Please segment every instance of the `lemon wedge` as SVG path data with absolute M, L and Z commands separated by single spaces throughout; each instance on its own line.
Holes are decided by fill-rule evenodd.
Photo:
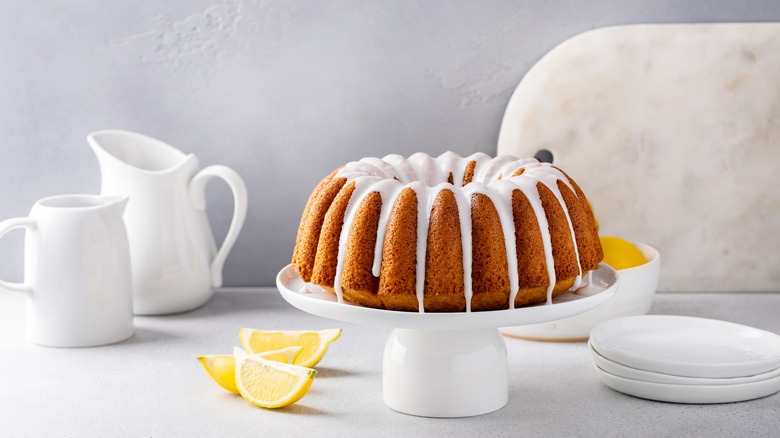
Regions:
M 329 329 L 318 331 L 276 331 L 242 328 L 239 333 L 241 344 L 250 353 L 258 353 L 271 350 L 277 350 L 291 346 L 301 346 L 302 350 L 292 363 L 305 367 L 312 367 L 320 361 L 327 351 L 329 345 L 339 337 L 342 329 Z
M 235 381 L 239 392 L 246 400 L 255 405 L 266 408 L 279 408 L 295 403 L 308 393 L 317 372 L 309 368 L 270 361 L 256 355 L 238 354 L 235 356 L 236 362 L 236 377 Z
M 231 355 L 202 355 L 197 358 L 208 374 L 217 384 L 228 391 L 238 394 L 238 390 L 235 384 L 235 358 Z
M 247 353 L 236 347 L 233 355 L 206 355 L 198 356 L 197 358 L 208 374 L 217 384 L 228 391 L 239 394 L 235 378 L 236 362 L 235 357 L 239 355 L 246 355 Z M 293 362 L 302 349 L 299 345 L 252 355 L 266 360 L 289 364 Z
M 613 236 L 601 236 L 600 239 L 604 254 L 603 262 L 618 270 L 630 268 L 647 263 L 647 259 L 639 249 L 629 241 Z

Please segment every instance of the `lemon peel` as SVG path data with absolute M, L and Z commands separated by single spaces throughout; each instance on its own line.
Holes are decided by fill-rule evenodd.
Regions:
M 618 270 L 632 268 L 647 263 L 647 259 L 644 255 L 635 245 L 628 241 L 618 237 L 612 236 L 601 236 L 600 239 L 604 254 L 603 262 Z
M 271 350 L 276 350 L 291 346 L 301 346 L 302 350 L 292 363 L 305 367 L 313 367 L 323 358 L 330 344 L 340 337 L 342 330 L 338 328 L 318 331 L 280 330 L 263 330 L 243 328 L 239 332 L 239 336 L 242 346 L 250 353 L 258 353 Z
M 196 357 L 209 375 L 217 384 L 226 390 L 233 393 L 240 394 L 236 385 L 235 378 L 236 362 L 235 357 L 239 355 L 247 355 L 247 353 L 235 346 L 233 355 L 202 355 Z M 289 364 L 292 363 L 301 351 L 303 347 L 297 346 L 292 346 L 282 349 L 269 351 L 253 355 L 266 360 Z

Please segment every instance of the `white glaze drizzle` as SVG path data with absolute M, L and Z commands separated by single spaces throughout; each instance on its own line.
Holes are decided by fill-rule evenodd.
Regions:
M 334 289 L 339 303 L 343 302 L 342 280 L 348 236 L 351 230 L 355 215 L 356 210 L 366 196 L 373 192 L 374 183 L 378 183 L 384 180 L 377 176 L 360 176 L 355 179 L 355 187 L 346 207 L 339 239 L 337 265 L 334 281 Z
M 510 291 L 510 300 L 509 307 L 514 309 L 514 302 L 519 286 L 519 280 L 514 222 L 511 199 L 513 191 L 518 187 L 507 181 L 494 181 L 491 187 L 478 182 L 472 182 L 463 188 L 464 197 L 470 201 L 475 194 L 481 194 L 491 199 L 498 214 L 503 236 L 507 260 L 507 266 Z M 470 310 L 470 302 L 474 292 L 472 288 L 472 293 L 467 296 L 468 310 Z M 467 233 L 470 239 L 469 245 L 472 245 L 470 228 Z M 470 255 L 469 264 L 472 260 Z
M 454 190 L 453 192 L 459 213 L 459 219 L 462 249 L 463 276 L 464 292 L 467 313 L 471 311 L 471 303 L 473 295 L 472 280 L 472 258 L 473 254 L 472 241 L 471 197 L 466 197 L 463 190 Z M 448 186 L 448 183 L 443 183 Z
M 439 166 L 446 179 L 451 173 L 452 177 L 452 183 L 456 188 L 462 186 L 463 180 L 465 174 L 466 166 L 463 162 L 464 159 L 454 152 L 448 151 L 441 155 L 437 160 Z
M 376 185 L 375 190 L 379 192 L 382 199 L 383 208 L 381 208 L 377 231 L 372 268 L 372 275 L 379 278 L 381 265 L 384 243 L 388 223 L 392 208 L 401 192 L 404 186 L 401 182 L 394 179 L 389 179 Z
M 406 160 L 414 171 L 416 181 L 419 181 L 430 187 L 435 185 L 443 180 L 446 181 L 446 176 L 442 176 L 440 167 L 438 166 L 433 157 L 423 153 L 415 153 Z
M 512 182 L 516 183 L 527 198 L 535 214 L 539 228 L 542 240 L 549 283 L 546 291 L 548 304 L 552 304 L 552 295 L 556 281 L 555 266 L 552 248 L 551 238 L 549 230 L 549 226 L 538 189 L 537 182 L 532 176 L 526 175 L 525 171 L 522 175 L 512 178 Z
M 414 182 L 409 185 L 416 192 L 418 208 L 417 231 L 416 276 L 415 291 L 418 303 L 418 309 L 420 313 L 424 313 L 424 294 L 425 270 L 427 251 L 427 239 L 430 222 L 430 215 L 433 205 L 433 201 L 442 187 L 429 187 L 419 182 Z
M 521 190 L 531 204 L 541 232 L 549 280 L 547 291 L 547 303 L 552 303 L 552 293 L 556 280 L 549 227 L 536 184 L 542 183 L 553 192 L 565 213 L 572 236 L 579 271 L 573 289 L 580 285 L 582 275 L 574 230 L 563 198 L 556 181 L 562 181 L 576 194 L 566 176 L 547 163 L 540 163 L 534 159 L 520 159 L 510 156 L 490 157 L 483 153 L 476 153 L 463 158 L 453 152 L 447 152 L 436 158 L 420 152 L 407 159 L 399 155 L 389 155 L 381 159 L 372 157 L 349 163 L 337 173 L 337 177 L 342 177 L 355 182 L 355 188 L 347 206 L 340 236 L 334 289 L 339 302 L 343 302 L 342 282 L 347 240 L 358 208 L 367 195 L 378 192 L 382 201 L 371 273 L 376 277 L 380 276 L 383 247 L 391 210 L 402 190 L 409 187 L 417 195 L 417 242 L 427 242 L 431 211 L 436 198 L 443 189 L 453 191 L 458 208 L 463 258 L 464 290 L 467 311 L 471 311 L 472 291 L 472 237 L 471 204 L 473 195 L 479 193 L 490 198 L 497 211 L 503 232 L 507 259 L 510 294 L 509 307 L 513 308 L 519 288 L 519 277 L 512 200 L 514 190 Z M 419 312 L 424 312 L 424 299 L 426 244 L 417 244 L 415 290 Z M 467 165 L 472 161 L 476 163 L 472 183 L 462 186 Z M 519 168 L 526 168 L 521 175 L 511 177 Z M 453 184 L 446 182 L 451 173 Z
M 549 170 L 556 170 L 548 163 L 539 163 L 535 166 L 531 164 L 530 169 L 550 169 L 547 171 L 530 171 L 528 176 L 535 178 L 546 186 L 552 191 L 562 208 L 566 218 L 574 248 L 577 265 L 578 273 L 570 290 L 575 290 L 581 286 L 582 273 L 576 236 L 570 216 L 561 192 L 557 185 L 557 181 L 561 181 L 568 186 L 572 193 L 576 193 L 567 178 L 559 171 L 553 172 Z M 552 290 L 549 288 L 547 300 L 550 305 L 552 302 Z
M 397 154 L 393 154 L 385 157 L 382 160 L 392 166 L 396 173 L 396 177 L 403 183 L 409 183 L 417 180 L 417 177 L 412 167 L 406 158 Z

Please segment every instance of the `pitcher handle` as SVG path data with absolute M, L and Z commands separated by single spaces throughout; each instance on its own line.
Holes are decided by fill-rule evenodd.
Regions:
M 6 219 L 0 223 L 0 238 L 13 229 L 21 228 L 25 228 L 32 231 L 35 231 L 37 227 L 36 223 L 32 218 L 26 217 Z M 32 297 L 33 292 L 31 287 L 25 283 L 14 283 L 0 280 L 0 290 L 2 290 L 13 293 L 18 293 L 27 297 Z
M 231 168 L 221 165 L 213 165 L 203 169 L 192 178 L 189 187 L 190 197 L 196 209 L 206 210 L 205 187 L 208 181 L 214 177 L 222 178 L 228 185 L 232 191 L 234 199 L 234 210 L 232 220 L 225 239 L 211 263 L 210 270 L 212 286 L 216 289 L 222 285 L 222 269 L 228 254 L 234 245 L 244 223 L 247 211 L 248 196 L 245 184 L 241 177 Z

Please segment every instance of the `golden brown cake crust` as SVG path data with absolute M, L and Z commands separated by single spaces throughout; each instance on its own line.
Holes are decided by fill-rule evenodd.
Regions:
M 385 308 L 397 310 L 415 311 L 419 309 L 415 286 L 416 282 L 417 238 L 417 214 L 418 202 L 416 193 L 410 187 L 402 190 L 391 211 L 384 242 L 380 275 L 379 296 Z
M 346 209 L 355 187 L 354 181 L 345 185 L 335 198 L 328 208 L 324 218 L 318 241 L 311 282 L 320 286 L 332 292 L 337 269 L 339 238 L 341 233 Z
M 428 232 L 425 271 L 424 302 L 425 311 L 432 312 L 447 312 L 464 311 L 466 307 L 463 277 L 463 257 L 458 207 L 453 192 L 449 190 L 442 190 L 435 199 L 430 216 L 430 223 Z
M 558 181 L 557 185 L 564 199 L 576 238 L 581 271 L 588 271 L 598 268 L 598 264 L 603 258 L 600 242 L 595 226 L 595 222 L 588 213 L 587 204 L 584 205 L 572 190 L 567 187 L 562 181 Z
M 348 236 L 342 283 L 344 299 L 370 307 L 383 308 L 381 300 L 377 294 L 379 286 L 379 278 L 372 275 L 373 258 L 376 241 L 376 232 L 378 225 L 382 202 L 379 193 L 371 193 L 361 203 Z
M 472 283 L 473 295 L 470 308 L 474 311 L 505 309 L 509 307 L 510 288 L 508 274 L 508 265 L 504 240 L 504 236 L 498 213 L 491 199 L 482 194 L 473 194 L 472 199 L 472 246 L 473 250 L 472 261 Z
M 566 213 L 553 192 L 544 184 L 538 183 L 537 187 L 547 219 L 552 247 L 552 254 L 555 261 L 554 266 L 555 274 L 556 278 L 561 279 L 575 278 L 578 275 L 579 269 L 570 227 L 566 215 Z
M 476 161 L 470 161 L 467 165 L 465 169 L 464 176 L 462 184 L 462 186 L 465 186 L 472 182 L 474 177 L 474 172 L 476 165 Z
M 549 283 L 549 276 L 545 257 L 544 246 L 537 219 L 532 206 L 526 195 L 521 190 L 514 190 L 512 194 L 513 211 L 515 227 L 516 249 L 520 290 L 538 288 L 546 288 Z M 524 299 L 518 294 L 516 302 L 525 303 Z
M 310 282 L 314 265 L 319 239 L 324 218 L 335 197 L 339 194 L 346 182 L 346 178 L 334 178 L 339 169 L 337 169 L 321 181 L 314 190 L 307 203 L 300 224 L 292 261 L 294 269 L 305 282 Z

